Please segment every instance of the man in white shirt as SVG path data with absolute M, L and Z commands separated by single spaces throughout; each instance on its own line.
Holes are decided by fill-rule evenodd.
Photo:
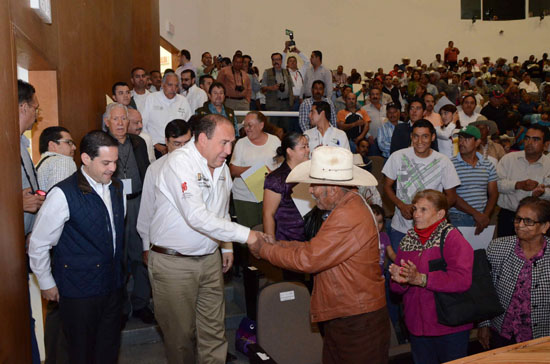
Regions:
M 129 87 L 126 82 L 115 82 L 112 87 L 112 98 L 114 102 L 119 103 L 127 107 L 136 108 L 135 101 L 133 101 L 131 92 Z
M 162 83 L 162 92 L 153 93 L 147 97 L 143 114 L 143 128 L 152 138 L 156 157 L 158 158 L 167 152 L 164 135 L 164 130 L 166 126 L 171 120 L 178 119 L 189 120 L 193 113 L 189 104 L 184 96 L 177 94 L 178 82 L 178 77 L 173 73 L 169 73 L 164 75 Z
M 345 132 L 330 125 L 329 119 L 331 116 L 331 107 L 327 101 L 318 101 L 313 103 L 310 114 L 310 122 L 313 127 L 305 131 L 304 133 L 308 138 L 310 150 L 310 155 L 317 146 L 324 145 L 342 147 L 350 150 L 349 142 Z
M 152 70 L 150 73 L 150 79 L 152 84 L 149 90 L 151 93 L 160 91 L 161 90 L 162 78 L 160 71 L 156 70 Z
M 187 69 L 191 70 L 196 73 L 196 68 L 191 62 L 191 55 L 189 51 L 185 49 L 182 49 L 179 55 L 180 57 L 180 64 L 177 69 L 176 67 L 175 73 L 177 76 L 178 82 L 180 81 L 182 72 Z
M 373 87 L 369 93 L 369 101 L 362 109 L 366 111 L 369 116 L 371 120 L 369 127 L 368 138 L 370 148 L 369 151 L 369 155 L 382 155 L 378 148 L 377 138 L 378 136 L 378 130 L 382 127 L 384 119 L 386 118 L 386 106 L 381 102 L 382 94 L 381 90 L 377 88 Z
M 497 233 L 498 237 L 507 236 L 515 234 L 513 221 L 517 207 L 522 199 L 529 196 L 534 196 L 549 200 L 550 196 L 550 158 L 542 153 L 547 149 L 550 139 L 550 132 L 548 128 L 539 124 L 534 124 L 529 126 L 524 139 L 525 151 L 512 152 L 505 155 L 501 158 L 497 166 L 499 199 L 497 203 L 500 208 L 498 216 Z
M 145 101 L 147 97 L 150 93 L 147 89 L 147 76 L 146 72 L 143 68 L 139 67 L 135 67 L 131 72 L 131 82 L 133 86 L 131 93 L 133 99 L 139 112 L 143 112 Z
M 125 207 L 122 182 L 112 178 L 118 157 L 117 141 L 105 132 L 93 131 L 85 136 L 80 144 L 82 168 L 52 189 L 37 216 L 30 240 L 28 253 L 30 266 L 37 278 L 43 296 L 46 300 L 59 302 L 63 330 L 66 335 L 70 363 L 116 363 L 118 358 L 123 296 L 123 247 Z M 50 251 L 54 246 L 55 250 L 51 259 Z
M 478 120 L 481 114 L 474 112 L 477 104 L 477 100 L 473 94 L 468 94 L 462 98 L 462 102 L 461 105 L 462 109 L 458 112 L 460 124 L 463 128 L 464 127 Z
M 187 69 L 187 70 L 182 71 L 181 78 L 181 93 L 187 100 L 191 108 L 192 113 L 194 114 L 196 110 L 204 105 L 204 103 L 208 101 L 208 97 L 206 92 L 201 88 L 196 85 L 195 78 L 195 73 L 191 70 Z
M 430 121 L 420 120 L 413 124 L 411 133 L 412 147 L 398 150 L 391 154 L 383 167 L 382 172 L 386 177 L 384 187 L 384 192 L 396 206 L 391 225 L 390 239 L 393 248 L 397 249 L 401 240 L 409 229 L 413 228 L 412 219 L 413 209 L 412 200 L 417 192 L 426 189 L 433 189 L 444 192 L 447 197 L 449 206 L 453 206 L 456 200 L 456 187 L 460 184 L 460 180 L 452 163 L 449 158 L 431 148 L 431 143 L 436 139 L 436 131 Z M 392 187 L 396 184 L 395 193 Z
M 165 129 L 166 143 L 168 153 L 156 161 L 149 166 L 146 173 L 142 188 L 141 202 L 137 222 L 137 230 L 143 242 L 143 259 L 146 266 L 148 262 L 148 255 L 150 247 L 150 236 L 151 222 L 157 206 L 155 196 L 155 189 L 158 185 L 158 177 L 170 153 L 186 144 L 192 138 L 192 133 L 188 123 L 180 119 L 174 120 L 168 123 Z
M 303 90 L 306 97 L 310 97 L 312 96 L 311 92 L 313 83 L 314 81 L 319 80 L 323 81 L 325 86 L 325 91 L 324 96 L 331 101 L 333 85 L 332 78 L 332 73 L 329 69 L 325 68 L 322 64 L 322 52 L 318 50 L 314 50 L 311 54 L 310 60 L 311 66 L 307 68 L 304 77 L 304 86 Z
M 227 350 L 224 326 L 224 297 L 222 271 L 222 261 L 218 249 L 222 244 L 223 270 L 227 271 L 231 267 L 233 259 L 230 241 L 253 244 L 263 238 L 262 234 L 230 221 L 229 208 L 229 199 L 232 183 L 229 170 L 225 163 L 227 156 L 231 154 L 235 133 L 232 122 L 222 116 L 212 114 L 204 117 L 196 125 L 194 141 L 169 154 L 158 178 L 158 185 L 155 189 L 155 203 L 157 207 L 151 222 L 150 237 L 151 246 L 148 258 L 149 274 L 152 286 L 155 306 L 155 316 L 163 332 L 167 356 L 170 363 L 194 363 L 196 350 L 199 362 L 225 364 Z
M 128 111 L 128 122 L 129 120 L 128 129 L 128 133 L 131 134 L 140 136 L 145 142 L 147 147 L 147 151 L 148 157 L 150 162 L 152 162 L 156 159 L 155 157 L 154 148 L 151 136 L 143 131 L 143 124 L 141 114 L 138 110 L 133 109 L 129 108 Z
M 526 90 L 527 93 L 535 93 L 535 94 L 539 92 L 537 85 L 533 82 L 531 80 L 530 74 L 526 71 L 523 76 L 523 80 L 518 86 L 520 90 Z

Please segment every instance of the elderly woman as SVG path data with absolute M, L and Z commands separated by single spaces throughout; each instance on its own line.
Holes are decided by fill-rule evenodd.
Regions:
M 405 323 L 410 333 L 411 350 L 414 362 L 418 364 L 440 363 L 456 359 L 467 355 L 469 331 L 474 325 L 470 324 L 451 327 L 438 323 L 435 302 L 434 292 L 458 293 L 468 290 L 472 282 L 473 249 L 456 228 L 449 224 L 445 218 L 448 208 L 446 196 L 441 192 L 429 189 L 418 192 L 412 200 L 414 208 L 413 216 L 414 226 L 401 241 L 394 264 L 389 267 L 392 280 L 390 287 L 392 291 L 403 295 Z M 446 271 L 436 270 L 435 263 L 441 263 L 440 244 L 444 244 L 444 258 L 447 264 Z
M 260 164 L 264 164 L 270 170 L 276 169 L 277 164 L 272 161 L 277 149 L 280 145 L 280 140 L 276 137 L 263 131 L 267 118 L 261 112 L 253 111 L 248 113 L 244 120 L 244 129 L 246 133 L 246 137 L 239 139 L 236 144 L 229 167 L 231 175 L 234 179 L 234 183 L 232 188 L 235 210 L 238 222 L 243 225 L 251 227 L 262 223 L 262 203 L 258 202 L 241 177 L 241 174 L 253 166 Z
M 492 349 L 550 335 L 550 249 L 548 245 L 549 239 L 546 235 L 550 227 L 550 202 L 536 197 L 527 197 L 520 201 L 514 220 L 515 235 L 496 239 L 489 244 L 487 251 L 487 256 L 492 268 L 491 273 L 493 281 L 501 303 L 505 310 L 503 314 L 480 324 L 478 331 L 478 338 L 483 347 L 487 349 Z

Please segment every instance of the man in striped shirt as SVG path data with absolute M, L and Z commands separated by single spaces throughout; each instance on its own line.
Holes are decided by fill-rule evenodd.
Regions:
M 454 165 L 461 182 L 460 186 L 456 189 L 457 195 L 457 199 L 455 207 L 451 208 L 449 212 L 449 219 L 456 226 L 467 226 L 476 227 L 475 234 L 481 233 L 489 224 L 491 214 L 496 204 L 498 197 L 498 191 L 497 182 L 498 178 L 494 164 L 487 159 L 484 159 L 482 155 L 476 151 L 481 141 L 481 132 L 477 127 L 470 125 L 459 131 L 459 153 L 451 159 Z

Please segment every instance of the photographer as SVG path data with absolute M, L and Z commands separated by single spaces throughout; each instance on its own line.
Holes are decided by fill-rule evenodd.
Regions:
M 243 70 L 243 56 L 236 53 L 233 57 L 233 61 L 231 65 L 224 67 L 219 71 L 217 81 L 223 84 L 226 90 L 226 98 L 225 105 L 235 110 L 249 110 L 249 105 L 251 98 L 251 93 L 252 93 L 250 80 L 245 70 Z
M 262 77 L 261 90 L 266 96 L 266 110 L 273 111 L 290 111 L 292 106 L 294 103 L 294 95 L 292 91 L 293 83 L 288 70 L 282 68 L 282 53 L 272 53 L 271 58 L 273 67 L 265 70 Z M 289 130 L 289 118 L 285 117 L 278 117 L 273 119 L 276 124 L 287 131 Z

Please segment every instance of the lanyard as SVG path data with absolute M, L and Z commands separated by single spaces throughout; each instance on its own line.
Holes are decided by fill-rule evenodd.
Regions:
M 237 85 L 235 70 L 234 70 L 232 66 L 231 69 L 233 74 L 234 80 L 235 85 Z M 245 86 L 244 79 L 241 72 L 239 72 L 241 78 L 241 82 L 243 87 Z
M 33 194 L 36 192 L 33 185 L 31 180 L 24 163 L 23 158 L 22 156 L 21 159 L 21 164 L 23 168 L 25 175 L 29 183 L 31 190 Z M 37 184 L 38 186 L 38 180 L 36 172 L 34 168 L 32 170 Z

